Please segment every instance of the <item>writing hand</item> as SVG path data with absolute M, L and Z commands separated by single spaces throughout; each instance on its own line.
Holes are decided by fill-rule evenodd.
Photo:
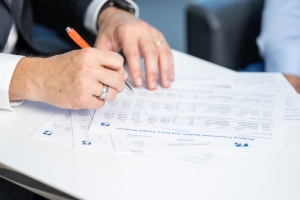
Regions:
M 9 89 L 10 100 L 17 100 L 24 99 L 45 102 L 61 108 L 72 109 L 94 109 L 102 107 L 106 101 L 98 98 L 102 94 L 103 84 L 109 85 L 108 94 L 105 100 L 111 100 L 115 98 L 118 93 L 124 90 L 125 80 L 128 76 L 123 67 L 124 60 L 119 54 L 111 52 L 98 50 L 93 48 L 84 48 L 86 49 L 72 51 L 64 54 L 46 58 L 33 58 L 25 57 L 20 60 L 14 72 Z

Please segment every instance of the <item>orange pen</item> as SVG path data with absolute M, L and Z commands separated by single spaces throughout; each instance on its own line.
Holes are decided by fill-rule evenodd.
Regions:
M 73 28 L 67 27 L 66 30 L 71 39 L 78 45 L 82 48 L 86 48 L 91 46 L 76 32 Z M 125 81 L 125 88 L 132 92 L 133 92 L 133 91 L 129 84 Z
M 76 32 L 73 28 L 67 27 L 66 30 L 71 39 L 78 45 L 82 48 L 86 48 L 91 46 Z

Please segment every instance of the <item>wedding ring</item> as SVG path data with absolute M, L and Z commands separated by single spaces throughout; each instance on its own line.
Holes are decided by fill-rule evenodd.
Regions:
M 108 86 L 104 84 L 103 83 L 103 88 L 102 93 L 99 97 L 99 98 L 104 100 L 106 97 L 108 93 Z
M 157 46 L 163 43 L 164 41 L 162 39 L 158 38 L 154 40 L 154 42 Z

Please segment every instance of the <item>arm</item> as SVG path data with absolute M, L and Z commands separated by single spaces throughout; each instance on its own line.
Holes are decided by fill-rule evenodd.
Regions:
M 257 41 L 260 49 L 260 52 L 265 61 L 266 71 L 271 72 L 281 72 L 285 75 L 288 80 L 295 88 L 300 93 L 300 11 L 300 1 L 288 0 L 267 0 L 265 6 L 263 14 L 262 31 Z

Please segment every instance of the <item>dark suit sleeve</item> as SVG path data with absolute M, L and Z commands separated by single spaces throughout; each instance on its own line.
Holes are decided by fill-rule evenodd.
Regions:
M 84 30 L 83 24 L 86 11 L 88 7 L 92 0 L 32 0 L 32 4 L 34 16 L 34 21 L 52 28 L 62 30 L 60 29 L 65 28 L 68 26 L 75 27 L 73 28 Z

